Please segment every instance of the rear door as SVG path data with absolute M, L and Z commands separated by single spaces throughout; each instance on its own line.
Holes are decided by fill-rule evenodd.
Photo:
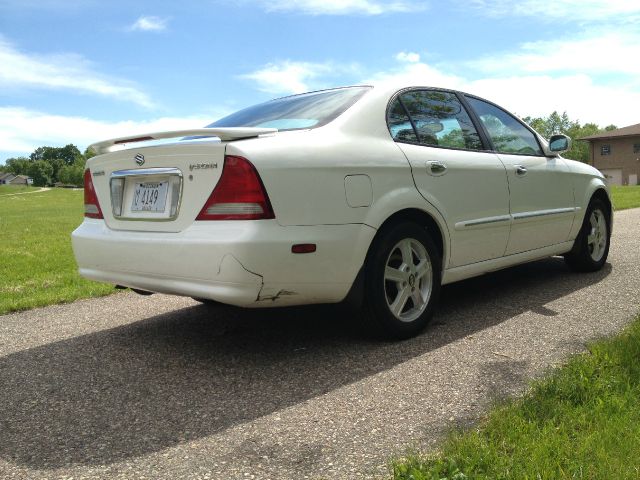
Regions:
M 499 257 L 504 254 L 509 234 L 509 197 L 505 167 L 495 153 L 487 152 L 482 139 L 457 95 L 452 92 L 428 89 L 422 89 L 403 92 L 392 101 L 388 116 L 389 130 L 410 163 L 415 183 L 422 196 L 438 209 L 447 223 L 451 241 L 448 268 L 469 264 Z
M 485 129 L 498 155 L 506 167 L 510 193 L 510 211 L 513 220 L 506 255 L 537 249 L 567 241 L 575 216 L 573 184 L 568 166 L 561 157 L 546 157 L 534 133 L 515 117 L 495 105 L 475 97 L 467 96 L 467 100 L 479 118 Z

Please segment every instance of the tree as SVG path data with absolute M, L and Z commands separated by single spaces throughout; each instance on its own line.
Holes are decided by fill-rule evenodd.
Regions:
M 84 161 L 84 158 L 82 154 L 76 146 L 72 144 L 69 144 L 64 147 L 52 147 L 46 146 L 38 147 L 30 156 L 31 162 L 44 161 L 50 164 L 53 168 L 53 172 L 51 175 L 51 181 L 54 182 L 59 181 L 59 173 L 64 166 L 71 166 L 80 160 Z
M 30 162 L 27 174 L 34 179 L 34 185 L 39 186 L 45 186 L 52 183 L 53 168 L 51 164 L 43 160 L 38 160 L 36 161 Z
M 557 111 L 553 111 L 548 117 L 544 118 L 536 117 L 538 118 L 525 117 L 524 120 L 527 123 L 545 138 L 549 138 L 555 134 L 567 134 L 567 132 L 573 128 L 579 127 L 579 123 L 576 121 L 572 121 L 565 111 L 561 116 Z
M 86 160 L 88 160 L 96 155 L 96 153 L 88 147 L 84 150 L 83 156 L 86 162 Z
M 39 176 L 45 175 L 39 181 L 51 184 L 60 180 L 60 174 L 65 167 L 73 167 L 65 169 L 64 177 L 68 179 L 73 178 L 72 184 L 82 185 L 82 182 L 77 182 L 77 177 L 76 173 L 79 168 L 84 169 L 85 164 L 87 159 L 96 155 L 87 148 L 84 154 L 73 144 L 69 144 L 63 147 L 58 147 L 42 146 L 37 148 L 27 157 L 8 158 L 4 166 L 0 165 L 0 171 L 4 171 L 12 173 L 15 175 L 28 175 L 33 177 L 30 172 L 37 171 Z M 44 162 L 50 165 L 51 169 L 43 169 L 39 163 L 37 167 L 32 166 L 38 162 Z
M 15 158 L 10 158 L 6 160 L 5 167 L 6 171 L 15 175 L 27 175 L 28 171 L 29 163 L 29 159 L 25 157 L 17 157 Z
M 544 137 L 548 139 L 546 122 L 543 118 L 538 118 L 524 117 L 523 120 Z
M 64 147 L 51 147 L 47 146 L 39 147 L 29 156 L 32 161 L 44 160 L 45 161 L 58 160 L 67 165 L 73 165 L 77 159 L 81 158 L 82 154 L 76 146 L 72 144 L 69 144 Z
M 581 138 L 599 133 L 600 129 L 596 124 L 588 123 L 581 126 L 577 123 L 565 133 L 572 139 L 571 145 L 571 149 L 563 154 L 564 157 L 586 163 L 588 162 L 590 157 L 589 142 L 577 140 Z
M 83 184 L 84 176 L 84 166 L 85 162 L 84 159 L 79 159 L 72 165 L 63 165 L 59 172 L 58 180 L 64 184 L 71 185 L 80 186 Z
M 581 138 L 599 133 L 603 131 L 608 131 L 618 128 L 614 125 L 610 125 L 601 130 L 595 123 L 588 123 L 581 125 L 579 121 L 575 121 L 570 119 L 566 112 L 561 115 L 554 111 L 547 117 L 525 117 L 523 120 L 527 123 L 545 138 L 549 138 L 555 134 L 564 134 L 570 137 L 572 141 L 571 149 L 564 153 L 563 157 L 587 163 L 589 159 L 589 146 L 587 142 L 578 140 Z

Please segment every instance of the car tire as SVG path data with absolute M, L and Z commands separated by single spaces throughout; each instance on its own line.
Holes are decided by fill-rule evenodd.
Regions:
M 597 198 L 591 200 L 587 209 L 581 229 L 574 243 L 572 250 L 564 256 L 566 262 L 571 269 L 582 272 L 593 272 L 602 268 L 608 256 L 610 241 L 610 215 L 609 210 L 603 201 Z
M 368 332 L 378 337 L 389 339 L 405 339 L 416 335 L 423 330 L 432 317 L 440 291 L 441 281 L 441 258 L 438 250 L 425 228 L 415 223 L 404 222 L 384 229 L 374 241 L 370 249 L 365 265 L 364 292 L 362 310 L 362 319 Z

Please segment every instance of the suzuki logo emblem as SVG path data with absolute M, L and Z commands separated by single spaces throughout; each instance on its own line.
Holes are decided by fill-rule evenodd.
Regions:
M 145 162 L 145 160 L 144 155 L 140 154 L 136 154 L 134 158 L 135 161 L 137 165 L 142 166 Z

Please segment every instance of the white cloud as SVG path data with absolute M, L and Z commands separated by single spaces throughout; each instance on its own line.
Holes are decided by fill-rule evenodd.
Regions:
M 152 108 L 153 104 L 149 96 L 134 86 L 123 80 L 110 78 L 94 72 L 88 61 L 79 55 L 71 54 L 39 55 L 27 54 L 19 51 L 0 36 L 0 88 L 35 88 L 44 89 L 67 90 L 78 93 L 98 95 L 134 103 L 146 108 Z
M 362 82 L 368 84 L 407 84 L 419 86 L 431 86 L 455 89 L 464 84 L 464 79 L 455 75 L 447 73 L 442 70 L 423 62 L 421 62 L 410 53 L 400 52 L 394 57 L 400 65 L 389 70 L 375 73 Z M 410 61 L 407 57 L 411 57 Z
M 517 2 L 510 0 L 472 0 L 463 2 L 464 7 L 473 6 L 486 15 L 494 17 L 533 16 L 539 19 L 591 22 L 595 21 L 600 22 L 606 19 L 611 19 L 622 22 L 627 21 L 629 16 L 637 16 L 640 12 L 640 4 L 631 0 L 556 0 L 552 1 L 544 0 L 521 0 Z
M 617 85 L 597 84 L 586 74 L 554 76 L 542 75 L 483 79 L 469 82 L 467 90 L 489 99 L 522 116 L 546 116 L 555 111 L 562 112 L 566 111 L 570 117 L 583 123 L 592 122 L 602 126 L 614 124 L 620 127 L 638 123 L 637 111 L 627 105 L 640 105 L 640 90 L 628 90 Z
M 399 63 L 395 68 L 374 74 L 366 82 L 416 85 L 448 88 L 460 90 L 486 98 L 521 116 L 548 116 L 552 111 L 567 112 L 570 117 L 583 123 L 593 122 L 602 126 L 612 124 L 623 126 L 638 123 L 637 110 L 628 106 L 640 105 L 640 86 L 621 85 L 617 83 L 597 82 L 586 73 L 528 72 L 514 67 L 497 78 L 486 75 L 475 75 L 467 68 L 468 75 L 456 75 L 447 71 L 446 67 L 431 65 L 425 62 L 406 63 L 404 54 L 395 57 Z M 500 63 L 499 57 L 495 62 Z
M 330 73 L 334 71 L 331 65 L 321 63 L 301 62 L 286 61 L 282 62 L 269 64 L 258 70 L 241 77 L 253 80 L 257 83 L 257 88 L 268 93 L 278 94 L 301 93 L 311 90 L 310 82 L 322 75 Z
M 131 24 L 130 30 L 137 31 L 162 31 L 166 30 L 168 19 L 155 16 L 140 16 L 132 26 Z
M 82 150 L 92 143 L 110 138 L 160 131 L 200 128 L 222 116 L 228 112 L 214 112 L 216 115 L 202 115 L 184 118 L 176 117 L 164 117 L 141 121 L 128 121 L 107 122 L 81 117 L 72 117 L 45 113 L 18 107 L 0 107 L 0 144 L 3 152 L 22 152 L 22 155 L 28 155 L 36 148 L 43 145 L 56 146 L 63 146 L 71 142 Z
M 399 52 L 395 57 L 398 61 L 402 62 L 415 63 L 420 61 L 420 55 L 416 53 L 412 52 L 406 52 L 402 51 L 404 52 Z
M 563 41 L 558 40 L 526 44 L 516 51 L 459 64 L 432 64 L 422 60 L 417 53 L 404 51 L 395 54 L 396 65 L 389 69 L 363 76 L 360 68 L 339 66 L 329 63 L 294 62 L 288 61 L 269 65 L 244 77 L 256 81 L 258 89 L 278 94 L 304 92 L 314 88 L 338 86 L 335 79 L 344 76 L 351 79 L 341 83 L 407 84 L 411 85 L 440 87 L 461 90 L 487 98 L 522 116 L 545 116 L 554 111 L 567 112 L 571 118 L 583 122 L 593 122 L 601 125 L 614 124 L 621 126 L 638 123 L 637 111 L 630 105 L 640 105 L 639 67 L 631 62 L 620 68 L 626 74 L 615 76 L 615 81 L 606 76 L 593 75 L 593 62 L 588 53 L 581 53 L 583 49 L 600 52 L 597 38 Z M 621 48 L 623 56 L 630 53 L 623 37 L 612 35 L 600 38 L 604 49 L 615 45 Z M 607 73 L 608 63 L 602 65 L 603 73 Z
M 297 12 L 314 15 L 340 15 L 353 14 L 378 15 L 386 13 L 401 12 L 413 12 L 426 9 L 426 2 L 422 1 L 387 1 L 365 0 L 257 0 L 268 11 L 274 11 Z
M 575 38 L 525 43 L 518 50 L 484 57 L 465 64 L 465 71 L 475 70 L 476 80 L 469 84 L 480 94 L 484 94 L 491 98 L 505 98 L 505 105 L 523 115 L 546 115 L 555 110 L 566 111 L 571 117 L 604 125 L 613 123 L 620 126 L 638 123 L 637 113 L 630 105 L 640 105 L 640 65 L 630 59 L 636 58 L 640 34 L 620 29 L 601 32 L 594 30 Z
M 553 72 L 562 72 L 587 73 L 595 76 L 617 74 L 640 76 L 640 63 L 634 60 L 638 55 L 638 45 L 640 45 L 640 33 L 619 31 L 608 31 L 602 34 L 594 33 L 579 38 L 544 41 L 524 43 L 517 52 L 485 56 L 469 64 L 479 70 L 506 75 L 513 71 L 530 73 Z

